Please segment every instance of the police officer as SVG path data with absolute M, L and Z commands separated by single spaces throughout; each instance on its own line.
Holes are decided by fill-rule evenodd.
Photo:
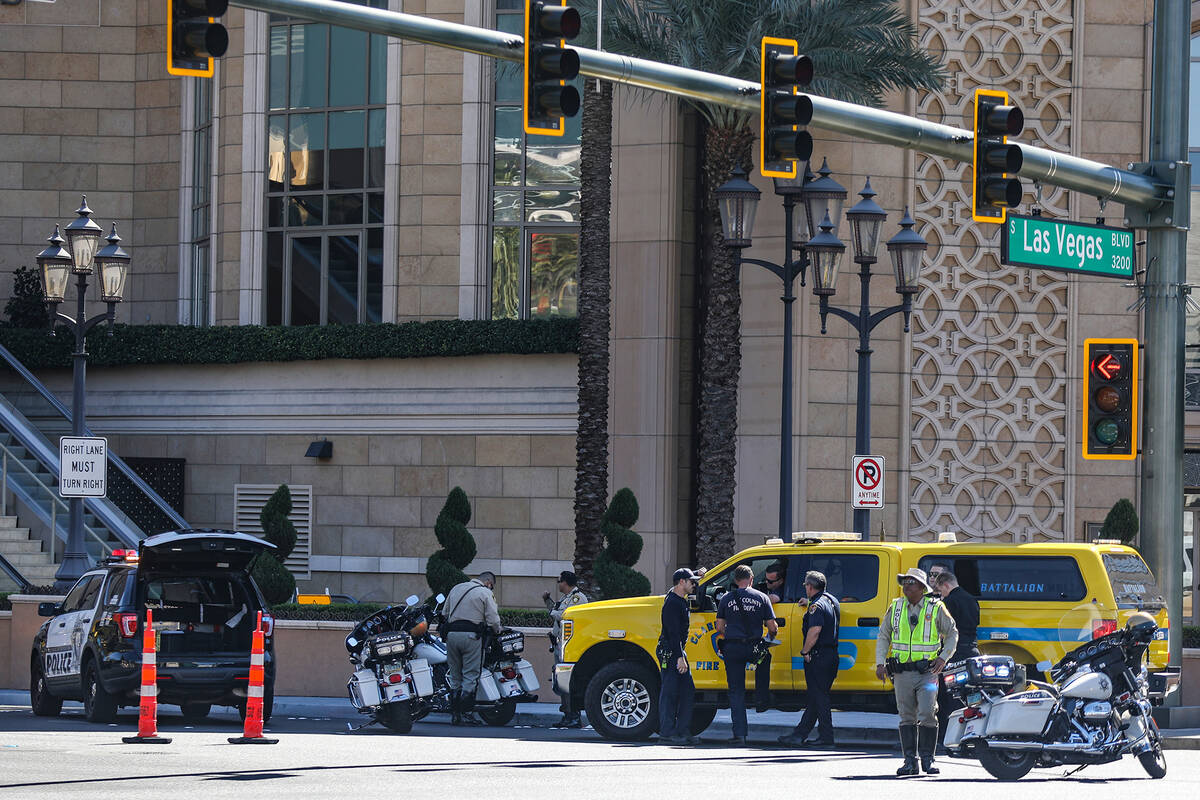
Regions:
M 796 746 L 806 746 L 805 741 L 814 727 L 818 727 L 818 739 L 809 746 L 824 749 L 833 748 L 834 742 L 831 707 L 832 703 L 831 690 L 838 671 L 839 659 L 838 652 L 840 617 L 840 605 L 836 598 L 827 592 L 825 575 L 817 571 L 808 571 L 804 583 L 809 602 L 803 623 L 803 638 L 802 653 L 807 691 L 807 705 L 801 720 L 792 733 L 779 738 L 781 743 Z
M 551 652 L 556 653 L 557 644 L 561 641 L 563 612 L 572 606 L 588 602 L 586 595 L 579 589 L 577 576 L 571 571 L 562 571 L 558 579 L 557 588 L 560 597 L 556 600 L 552 599 L 550 592 L 543 593 L 543 600 L 552 617 L 551 642 Z M 581 711 L 571 709 L 571 699 L 569 693 L 561 693 L 560 710 L 563 714 L 562 718 L 551 727 L 556 728 L 582 728 Z M 552 677 L 551 685 L 554 685 Z
M 897 771 L 898 776 L 918 775 L 917 755 L 920 754 L 921 768 L 928 774 L 937 774 L 941 771 L 932 764 L 937 736 L 937 691 L 938 675 L 957 646 L 958 632 L 953 619 L 940 600 L 926 595 L 930 590 L 925 572 L 917 567 L 897 576 L 903 593 L 893 601 L 880 625 L 876 650 L 876 675 L 882 682 L 888 674 L 892 677 L 900 719 L 899 730 L 904 763 Z
M 977 599 L 960 586 L 955 574 L 947 568 L 931 579 L 934 588 L 938 591 L 947 610 L 955 622 L 958 632 L 958 644 L 949 661 L 956 662 L 980 655 L 976 640 L 980 617 L 980 607 Z M 939 722 L 938 741 L 940 745 L 944 739 L 947 724 L 951 712 L 962 706 L 952 696 L 943 683 L 938 681 L 938 718 Z
M 496 579 L 493 573 L 484 571 L 475 579 L 463 582 L 452 588 L 445 602 L 446 613 L 445 641 L 448 659 L 448 681 L 451 691 L 452 725 L 479 725 L 483 723 L 473 714 L 477 683 L 481 672 L 483 655 L 483 636 L 489 630 L 499 634 L 501 627 L 497 604 L 493 593 Z
M 697 575 L 687 568 L 679 568 L 673 575 L 673 588 L 666 594 L 661 612 L 662 628 L 659 641 L 658 652 L 661 674 L 659 741 L 672 744 L 698 744 L 701 738 L 689 735 L 694 695 L 694 684 L 685 650 L 690 621 L 690 610 L 687 598 L 696 588 Z
M 734 745 L 745 745 L 748 730 L 745 696 L 746 665 L 757 661 L 756 647 L 762 638 L 764 624 L 772 637 L 778 628 L 771 602 L 767 595 L 751 587 L 753 572 L 749 565 L 741 564 L 734 568 L 732 576 L 735 587 L 721 598 L 716 614 L 716 627 L 718 634 L 724 635 L 722 651 L 726 670 L 733 736 L 728 741 Z

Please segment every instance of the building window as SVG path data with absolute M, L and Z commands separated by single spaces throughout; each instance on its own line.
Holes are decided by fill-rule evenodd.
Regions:
M 190 261 L 190 320 L 193 325 L 204 326 L 209 325 L 209 308 L 211 257 L 210 237 L 211 233 L 212 167 L 211 158 L 212 148 L 213 114 L 212 79 L 194 78 L 193 104 L 194 133 L 193 133 Z
M 347 324 L 382 321 L 386 57 L 386 36 L 272 15 L 269 38 L 266 230 L 266 262 L 265 323 L 271 325 Z M 386 0 L 369 0 L 370 7 L 387 8 Z
M 490 290 L 492 318 L 532 318 L 576 315 L 580 200 L 580 116 L 568 119 L 564 136 L 524 135 L 521 65 L 497 61 L 496 73 L 491 181 L 491 255 Z M 520 0 L 497 0 L 497 30 L 518 33 L 523 31 L 524 7 Z

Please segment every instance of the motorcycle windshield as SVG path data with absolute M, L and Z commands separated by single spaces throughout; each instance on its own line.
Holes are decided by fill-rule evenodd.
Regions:
M 1104 553 L 1103 563 L 1114 593 L 1118 608 L 1156 611 L 1164 607 L 1165 600 L 1153 574 L 1137 553 Z

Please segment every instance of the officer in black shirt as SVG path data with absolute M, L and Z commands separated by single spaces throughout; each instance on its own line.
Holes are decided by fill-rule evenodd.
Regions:
M 727 677 L 733 734 L 729 744 L 745 744 L 748 728 L 745 700 L 745 678 L 747 664 L 756 661 L 755 647 L 762 638 L 764 624 L 772 637 L 778 629 L 770 599 L 763 593 L 750 587 L 754 573 L 748 565 L 742 564 L 734 568 L 732 577 L 735 587 L 721 598 L 716 615 L 717 633 L 723 635 L 722 650 Z
M 680 568 L 673 574 L 673 587 L 665 596 L 661 617 L 662 625 L 658 648 L 661 675 L 659 741 L 673 744 L 697 744 L 701 739 L 690 735 L 690 728 L 694 695 L 694 685 L 685 650 L 689 627 L 690 610 L 687 597 L 696 587 L 697 576 L 690 569 Z
M 840 620 L 840 604 L 826 589 L 826 578 L 821 572 L 809 571 L 805 577 L 805 589 L 809 599 L 809 605 L 803 621 L 804 642 L 802 652 L 807 692 L 807 705 L 801 721 L 792 732 L 779 738 L 780 743 L 795 746 L 809 746 L 826 749 L 834 745 L 831 705 L 831 689 L 837 674 L 839 663 L 838 649 Z M 818 739 L 812 744 L 804 742 L 814 727 L 818 727 Z
M 959 633 L 958 643 L 954 653 L 950 658 L 951 663 L 980 655 L 977 645 L 977 631 L 980 620 L 980 607 L 977 599 L 959 586 L 956 575 L 947 568 L 931 579 L 933 587 L 941 596 L 943 604 L 954 620 Z M 952 712 L 962 707 L 951 695 L 939 679 L 938 686 L 938 740 L 939 746 L 944 739 L 948 721 Z

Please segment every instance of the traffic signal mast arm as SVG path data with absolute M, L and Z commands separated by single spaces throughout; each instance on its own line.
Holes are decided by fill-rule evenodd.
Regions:
M 521 63 L 524 57 L 524 40 L 519 35 L 330 0 L 230 0 L 231 5 L 371 32 Z M 810 126 L 874 142 L 971 163 L 974 150 L 973 132 L 896 113 L 808 94 L 814 106 Z M 759 83 L 586 48 L 574 48 L 580 57 L 579 74 L 733 108 L 756 116 L 759 112 Z M 1141 209 L 1152 209 L 1175 202 L 1167 195 L 1176 188 L 1142 174 L 1020 143 L 1023 161 L 1019 176 Z

